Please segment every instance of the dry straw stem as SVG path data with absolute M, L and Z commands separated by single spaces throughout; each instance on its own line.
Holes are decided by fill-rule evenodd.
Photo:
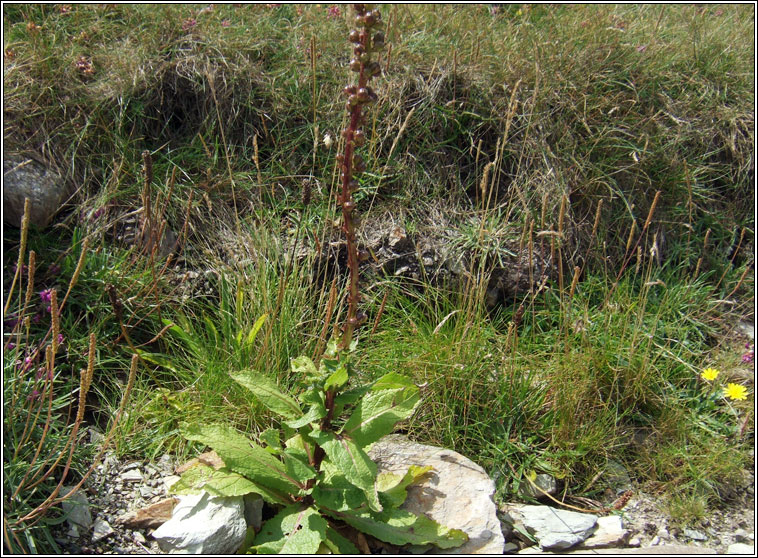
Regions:
M 28 229 L 30 217 L 30 200 L 25 197 L 23 216 L 21 222 L 21 233 L 18 258 L 17 260 L 16 269 L 9 291 L 3 313 L 4 317 L 7 314 L 15 287 L 21 275 L 26 249 Z
M 70 466 L 73 455 L 73 450 L 76 444 L 72 444 L 68 459 L 60 481 L 50 496 L 41 504 L 28 514 L 16 521 L 14 525 L 19 525 L 23 523 L 25 527 L 29 527 L 41 519 L 49 508 L 62 502 L 69 498 L 80 489 L 94 470 L 102 456 L 105 452 L 114 434 L 134 385 L 136 377 L 138 355 L 134 354 L 131 360 L 128 382 L 120 403 L 118 411 L 98 453 L 93 460 L 92 464 L 77 484 L 66 495 L 61 497 L 57 496 L 61 488 Z M 88 370 L 81 375 L 87 382 L 91 382 L 93 370 L 88 366 Z M 70 439 L 75 440 L 79 424 L 75 423 Z

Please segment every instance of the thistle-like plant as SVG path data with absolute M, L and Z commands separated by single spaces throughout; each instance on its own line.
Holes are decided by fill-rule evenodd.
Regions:
M 344 232 L 347 240 L 349 279 L 347 319 L 340 338 L 332 340 L 318 365 L 305 355 L 292 360 L 292 370 L 300 379 L 301 392 L 295 397 L 284 393 L 268 375 L 250 370 L 233 373 L 232 378 L 250 390 L 261 404 L 281 417 L 280 429 L 269 428 L 259 435 L 257 444 L 227 425 L 183 424 L 182 431 L 185 438 L 211 446 L 225 463 L 219 470 L 200 464 L 188 470 L 172 488 L 173 493 L 196 493 L 202 490 L 217 496 L 240 496 L 251 493 L 259 494 L 268 504 L 279 507 L 279 512 L 263 524 L 260 533 L 249 532 L 245 545 L 249 552 L 310 554 L 319 552 L 358 553 L 354 545 L 338 531 L 346 525 L 392 544 L 435 544 L 443 549 L 458 546 L 467 540 L 466 533 L 440 525 L 426 517 L 399 509 L 407 497 L 406 488 L 431 470 L 429 466 L 411 465 L 406 474 L 377 473 L 377 467 L 364 450 L 392 430 L 397 422 L 410 417 L 420 402 L 418 387 L 409 379 L 397 373 L 389 373 L 370 384 L 351 387 L 352 367 L 349 354 L 355 350 L 354 331 L 367 319 L 359 309 L 358 268 L 362 255 L 356 241 L 353 192 L 359 187 L 355 175 L 365 170 L 365 162 L 355 150 L 365 144 L 363 109 L 378 97 L 368 84 L 382 71 L 374 56 L 384 48 L 381 14 L 367 4 L 354 5 L 356 29 L 349 33 L 354 55 L 349 68 L 358 74 L 358 83 L 345 87 L 350 122 L 344 131 L 345 149 L 339 160 L 342 189 L 338 200 L 342 210 Z

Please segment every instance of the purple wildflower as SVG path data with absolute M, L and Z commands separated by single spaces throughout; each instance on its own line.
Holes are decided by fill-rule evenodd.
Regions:
M 223 21 L 222 19 L 221 26 L 224 27 L 228 27 L 230 26 L 230 22 L 228 19 L 224 19 Z
M 9 350 L 13 350 L 16 346 L 16 344 L 12 342 L 10 342 L 9 344 L 8 342 L 7 349 Z
M 53 264 L 48 268 L 48 272 L 53 275 L 60 273 L 61 269 L 61 267 L 55 264 Z
M 51 289 L 42 290 L 39 294 L 42 301 L 43 302 L 47 302 L 47 303 L 51 302 Z
M 34 389 L 30 395 L 29 394 L 28 399 L 33 401 L 39 398 L 40 394 L 40 392 L 36 389 Z
M 183 21 L 181 29 L 182 28 L 183 31 L 187 31 L 193 28 L 197 25 L 197 20 L 194 18 L 188 18 Z
M 340 17 L 341 15 L 341 11 L 338 5 L 332 5 L 327 8 L 327 16 L 330 18 L 335 19 Z
M 63 334 L 59 333 L 58 336 L 58 343 L 61 344 L 63 343 L 65 338 L 64 338 Z
M 40 322 L 42 317 L 43 316 L 39 313 L 36 313 L 32 318 L 32 322 L 36 324 Z

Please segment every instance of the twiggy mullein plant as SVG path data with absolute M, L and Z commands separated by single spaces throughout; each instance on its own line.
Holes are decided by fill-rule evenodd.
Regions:
M 176 493 L 197 493 L 203 490 L 215 496 L 241 496 L 253 492 L 280 510 L 256 533 L 250 528 L 242 550 L 261 553 L 311 554 L 325 552 L 354 554 L 359 551 L 342 533 L 349 526 L 391 544 L 435 544 L 443 549 L 458 546 L 467 540 L 465 533 L 400 509 L 407 496 L 406 488 L 431 470 L 429 466 L 411 465 L 405 475 L 379 473 L 364 449 L 392 431 L 398 421 L 409 418 L 419 404 L 419 389 L 407 377 L 391 372 L 368 385 L 349 386 L 352 368 L 348 358 L 355 347 L 353 333 L 366 319 L 359 310 L 358 275 L 359 258 L 353 215 L 355 204 L 351 194 L 359 187 L 354 175 L 365 170 L 365 163 L 355 150 L 365 143 L 363 109 L 377 98 L 369 84 L 381 71 L 375 57 L 384 47 L 381 14 L 369 5 L 354 5 L 356 29 L 349 34 L 355 56 L 349 66 L 358 76 L 358 83 L 345 88 L 350 122 L 344 132 L 345 150 L 340 158 L 342 190 L 339 199 L 344 220 L 343 229 L 347 239 L 350 278 L 347 319 L 340 338 L 332 340 L 318 366 L 305 355 L 292 360 L 292 370 L 300 379 L 300 393 L 294 397 L 281 391 L 269 373 L 247 370 L 231 374 L 235 380 L 250 390 L 261 404 L 281 417 L 280 429 L 270 428 L 259 434 L 257 444 L 227 425 L 182 424 L 184 437 L 214 447 L 224 464 L 219 470 L 199 464 L 187 471 L 171 490 Z

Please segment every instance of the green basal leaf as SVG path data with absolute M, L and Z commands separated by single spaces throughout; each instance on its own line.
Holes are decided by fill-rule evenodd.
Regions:
M 393 372 L 391 372 L 383 376 L 374 382 L 371 387 L 371 391 L 380 391 L 390 389 L 413 388 L 417 389 L 414 383 L 410 379 L 403 375 Z
M 348 481 L 342 473 L 336 470 L 334 466 L 326 461 L 322 465 L 322 469 L 324 473 L 324 478 L 317 483 L 312 490 L 311 495 L 318 506 L 332 510 L 339 511 L 344 511 L 360 509 L 367 509 L 367 501 L 364 492 Z
M 286 502 L 275 492 L 258 485 L 241 475 L 225 468 L 218 469 L 202 464 L 198 464 L 186 471 L 177 482 L 172 485 L 169 492 L 175 494 L 196 494 L 205 491 L 214 496 L 242 496 L 249 493 L 259 494 L 267 502 L 271 504 L 282 504 Z
M 279 430 L 273 428 L 269 428 L 260 433 L 259 437 L 259 441 L 266 445 L 265 449 L 270 452 L 276 455 L 281 451 L 280 432 Z
M 330 526 L 328 526 L 326 530 L 326 538 L 323 543 L 334 553 L 341 554 L 358 554 L 359 552 L 357 548 L 347 539 L 338 533 L 335 529 Z
M 342 433 L 350 437 L 361 447 L 365 447 L 375 442 L 385 435 L 391 433 L 396 423 L 411 416 L 420 401 L 418 389 L 414 384 L 398 389 L 388 389 L 380 391 L 373 390 L 362 399 L 342 429 Z
M 389 472 L 383 472 L 378 474 L 376 483 L 378 492 L 380 493 L 380 500 L 391 507 L 398 507 L 402 505 L 407 497 L 407 487 L 417 481 L 429 472 L 433 470 L 433 466 L 426 466 L 422 467 L 411 464 L 407 473 L 402 476 Z
M 262 404 L 272 411 L 288 419 L 296 419 L 302 415 L 302 411 L 296 401 L 291 397 L 281 392 L 277 384 L 269 378 L 263 375 L 250 370 L 245 370 L 236 373 L 232 373 L 231 377 L 236 381 L 251 391 L 259 400 Z
M 313 507 L 304 508 L 299 505 L 292 505 L 285 508 L 278 514 L 263 525 L 260 533 L 256 536 L 255 543 L 251 548 L 260 554 L 270 554 L 274 553 L 289 554 L 316 554 L 322 542 L 326 540 L 327 522 Z
M 303 449 L 295 448 L 288 448 L 283 451 L 282 456 L 287 474 L 302 483 L 304 483 L 310 479 L 316 477 L 316 471 L 308 462 L 308 457 L 306 453 Z
M 327 432 L 315 429 L 310 435 L 325 452 L 330 462 L 345 476 L 348 481 L 363 491 L 368 501 L 370 508 L 376 511 L 380 511 L 382 507 L 377 494 L 375 483 L 377 470 L 376 465 L 352 440 L 339 436 L 332 432 Z
M 299 397 L 304 404 L 310 405 L 305 414 L 295 420 L 285 421 L 285 424 L 291 428 L 298 429 L 310 423 L 317 422 L 326 415 L 326 409 L 325 405 L 324 394 L 322 390 L 313 388 L 306 391 Z
M 414 544 L 434 544 L 442 549 L 453 548 L 459 546 L 468 540 L 468 536 L 461 530 L 445 527 L 423 515 L 416 515 L 406 511 L 395 508 L 386 508 L 381 513 L 363 512 L 327 512 L 332 516 L 343 521 L 361 531 L 388 543 L 397 545 Z
M 342 365 L 337 368 L 327 379 L 324 385 L 324 391 L 332 389 L 338 389 L 347 383 L 348 379 L 348 371 L 346 366 Z
M 301 488 L 295 479 L 288 475 L 283 464 L 265 450 L 230 427 L 225 425 L 201 425 L 197 424 L 189 425 L 185 423 L 180 428 L 183 436 L 189 440 L 201 442 L 213 448 L 225 463 L 226 467 L 251 479 L 256 483 L 285 494 L 298 494 Z

